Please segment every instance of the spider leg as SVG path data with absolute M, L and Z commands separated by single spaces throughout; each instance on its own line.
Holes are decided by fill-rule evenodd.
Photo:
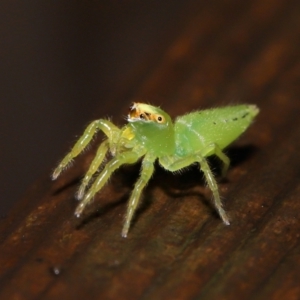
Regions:
M 183 158 L 181 157 L 164 157 L 159 160 L 160 164 L 166 169 L 173 172 L 179 170 L 188 166 L 196 162 L 200 164 L 200 167 L 203 172 L 208 185 L 213 195 L 214 206 L 215 206 L 221 218 L 226 225 L 229 225 L 230 223 L 225 211 L 223 208 L 219 193 L 217 184 L 213 174 L 207 162 L 207 161 L 203 155 L 199 153 L 195 153 Z
M 148 159 L 146 155 L 142 163 L 142 170 L 139 178 L 134 187 L 134 189 L 131 195 L 128 206 L 125 218 L 125 222 L 122 231 L 122 237 L 126 238 L 127 236 L 131 221 L 134 214 L 137 208 L 141 194 L 151 177 L 154 171 L 154 159 Z
M 211 143 L 204 151 L 201 151 L 201 153 L 203 157 L 207 157 L 211 155 L 215 155 L 221 160 L 223 164 L 222 169 L 222 177 L 225 177 L 226 174 L 230 165 L 230 160 L 227 155 L 225 155 L 221 148 L 215 143 Z
M 230 225 L 230 222 L 224 209 L 221 201 L 219 193 L 217 184 L 213 174 L 208 164 L 206 159 L 202 157 L 202 160 L 199 159 L 199 164 L 200 162 L 201 169 L 204 173 L 207 182 L 213 194 L 213 196 L 214 204 L 221 218 L 226 225 Z
M 85 193 L 86 188 L 90 181 L 92 177 L 99 168 L 103 161 L 109 148 L 109 141 L 105 140 L 99 147 L 95 156 L 95 157 L 91 163 L 89 168 L 83 179 L 79 188 L 76 196 L 78 200 L 82 199 Z
M 118 155 L 109 161 L 106 165 L 102 172 L 100 173 L 91 186 L 81 202 L 77 207 L 75 213 L 76 216 L 79 217 L 86 206 L 91 200 L 94 196 L 104 185 L 108 180 L 114 171 L 122 165 L 125 164 L 130 164 L 134 163 L 138 160 L 140 156 L 136 153 L 127 151 L 129 152 L 124 152 Z
M 91 141 L 93 137 L 98 130 L 102 130 L 109 140 L 113 140 L 116 135 L 121 130 L 108 120 L 100 119 L 94 121 L 87 127 L 82 135 L 79 139 L 75 144 L 71 150 L 63 159 L 54 171 L 52 175 L 52 179 L 55 180 L 60 174 L 63 170 L 72 160 L 74 158 L 80 154 L 84 149 Z

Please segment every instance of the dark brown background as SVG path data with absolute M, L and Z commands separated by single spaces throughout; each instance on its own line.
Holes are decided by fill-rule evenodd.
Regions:
M 1 153 L 4 167 L 0 179 L 5 187 L 0 204 L 6 212 L 30 182 L 34 182 L 14 208 L 0 222 L 0 299 L 150 299 L 299 299 L 300 243 L 300 159 L 299 83 L 300 75 L 300 1 L 273 0 L 253 1 L 174 1 L 169 4 L 156 1 L 140 1 L 83 2 L 40 4 L 33 2 L 3 2 L 1 21 L 1 97 L 4 107 L 1 111 Z M 196 168 L 174 175 L 158 168 L 145 193 L 144 199 L 126 240 L 120 236 L 127 199 L 139 172 L 139 165 L 121 168 L 97 197 L 82 221 L 72 217 L 76 204 L 74 195 L 80 179 L 92 158 L 97 144 L 77 160 L 76 164 L 55 183 L 49 180 L 50 169 L 64 154 L 89 120 L 110 115 L 116 123 L 122 123 L 129 104 L 136 99 L 160 105 L 173 116 L 196 109 L 242 102 L 257 104 L 262 110 L 254 125 L 227 151 L 233 163 L 226 180 L 220 180 L 219 186 L 232 222 L 231 226 L 224 226 L 209 203 L 210 194 Z M 218 174 L 218 162 L 211 159 L 211 163 Z
M 172 1 L 114 1 L 59 1 L 55 2 L 35 1 L 2 1 L 0 13 L 0 57 L 1 61 L 0 76 L 1 87 L 0 91 L 1 107 L 0 111 L 1 155 L 1 170 L 0 174 L 1 190 L 0 207 L 2 215 L 7 211 L 33 181 L 56 163 L 75 137 L 90 120 L 104 116 L 113 116 L 120 124 L 127 109 L 140 77 L 150 71 L 153 63 L 162 58 L 163 52 L 175 38 L 187 18 L 186 12 L 191 12 L 191 1 L 178 0 Z M 164 97 L 163 102 L 168 102 Z

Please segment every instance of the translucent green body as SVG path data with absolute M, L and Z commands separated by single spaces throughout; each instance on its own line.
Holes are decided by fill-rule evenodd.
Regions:
M 171 118 L 167 115 L 164 116 L 168 119 L 165 124 L 160 124 L 153 122 L 132 122 L 127 125 L 132 131 L 134 135 L 135 143 L 144 148 L 147 153 L 151 152 L 158 157 L 168 155 L 172 155 L 175 150 L 175 144 L 174 127 Z
M 142 167 L 140 176 L 135 185 L 130 198 L 122 234 L 123 238 L 127 236 L 132 218 L 136 210 L 143 190 L 154 172 L 154 164 L 157 159 L 166 170 L 176 171 L 198 162 L 200 168 L 203 172 L 209 187 L 212 191 L 214 204 L 220 216 L 225 224 L 229 225 L 229 220 L 222 206 L 216 181 L 205 157 L 216 154 L 223 163 L 223 176 L 226 172 L 230 163 L 229 158 L 221 151 L 243 133 L 248 127 L 259 111 L 255 105 L 239 105 L 193 112 L 177 118 L 174 124 L 168 114 L 157 107 L 141 103 L 134 103 L 128 115 L 128 124 L 120 129 L 108 120 L 100 119 L 91 123 L 69 153 L 65 157 L 54 171 L 51 178 L 56 179 L 64 168 L 87 146 L 97 131 L 102 130 L 107 138 L 99 147 L 95 157 L 82 181 L 77 197 L 81 201 L 74 214 L 79 217 L 86 206 L 104 185 L 115 170 L 124 164 L 131 164 L 142 158 Z M 113 158 L 106 163 L 105 167 L 99 175 L 94 176 L 106 157 L 109 150 Z
M 230 106 L 221 108 L 211 109 L 193 112 L 177 118 L 175 124 L 175 136 L 176 144 L 175 151 L 177 155 L 184 156 L 199 150 L 205 149 L 213 143 L 218 145 L 220 149 L 224 149 L 226 147 L 239 137 L 248 127 L 257 113 L 257 108 L 252 105 L 238 105 L 234 106 Z M 205 156 L 210 155 L 214 153 L 206 153 Z

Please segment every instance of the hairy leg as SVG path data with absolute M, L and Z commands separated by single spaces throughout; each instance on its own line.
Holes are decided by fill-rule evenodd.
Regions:
M 86 206 L 91 200 L 94 196 L 104 185 L 110 177 L 114 171 L 122 165 L 125 164 L 130 164 L 134 163 L 139 159 L 139 155 L 137 153 L 133 152 L 125 152 L 118 155 L 112 159 L 108 162 L 103 170 L 98 176 L 95 180 L 90 188 L 79 205 L 77 207 L 75 213 L 76 216 L 79 217 Z
M 85 193 L 86 188 L 92 177 L 99 168 L 103 161 L 109 148 L 109 144 L 108 140 L 105 140 L 99 147 L 95 156 L 92 162 L 91 163 L 89 168 L 82 181 L 78 191 L 77 194 L 77 199 L 80 200 L 82 199 Z
M 222 177 L 225 177 L 226 174 L 230 165 L 230 159 L 226 156 L 222 150 L 217 144 L 213 143 L 208 147 L 201 151 L 201 153 L 203 157 L 207 157 L 211 155 L 215 155 L 221 160 L 223 164 L 222 169 Z
M 82 135 L 79 139 L 75 144 L 71 150 L 63 159 L 54 171 L 52 175 L 52 179 L 55 180 L 59 176 L 62 171 L 72 160 L 74 158 L 81 153 L 84 149 L 90 142 L 97 131 L 102 130 L 107 137 L 110 141 L 115 138 L 113 137 L 120 132 L 120 129 L 114 125 L 114 124 L 107 120 L 100 119 L 94 121 L 87 127 Z
M 142 163 L 142 170 L 139 178 L 135 185 L 134 189 L 131 195 L 128 206 L 127 211 L 125 218 L 125 222 L 122 231 L 122 237 L 127 237 L 127 235 L 130 225 L 133 216 L 137 208 L 141 194 L 144 188 L 150 179 L 154 171 L 154 164 L 153 166 L 154 160 L 152 159 L 148 159 L 146 155 Z
M 160 164 L 166 169 L 173 172 L 179 170 L 188 166 L 196 162 L 200 164 L 201 169 L 203 172 L 208 185 L 211 190 L 213 194 L 213 198 L 214 204 L 220 216 L 225 224 L 228 225 L 230 224 L 229 220 L 223 208 L 219 193 L 217 184 L 213 174 L 206 160 L 200 153 L 196 153 L 183 158 L 173 157 L 169 157 L 163 158 L 159 160 Z

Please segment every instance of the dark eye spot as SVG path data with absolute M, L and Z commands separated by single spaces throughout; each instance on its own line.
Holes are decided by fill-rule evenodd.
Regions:
M 158 116 L 157 120 L 160 122 L 163 120 L 161 116 Z
M 140 114 L 140 119 L 145 119 L 145 115 L 144 114 Z

